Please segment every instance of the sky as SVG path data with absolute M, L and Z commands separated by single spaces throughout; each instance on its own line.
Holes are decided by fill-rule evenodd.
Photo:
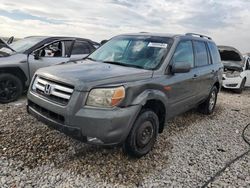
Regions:
M 170 33 L 181 34 L 192 32 L 208 35 L 219 45 L 227 45 L 234 46 L 242 52 L 250 52 L 250 0 L 84 0 L 62 0 L 58 1 L 46 0 L 39 1 L 23 0 L 0 0 L 0 36 L 10 37 L 8 36 L 23 37 L 37 35 L 47 35 L 74 36 L 88 38 L 98 42 L 116 35 L 125 33 L 144 32 Z

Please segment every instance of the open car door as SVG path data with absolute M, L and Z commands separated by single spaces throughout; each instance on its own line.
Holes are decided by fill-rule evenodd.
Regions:
M 71 40 L 67 39 L 65 40 L 56 40 L 47 44 L 46 44 L 32 52 L 28 57 L 28 61 L 30 69 L 30 75 L 32 78 L 34 74 L 39 68 L 68 63 L 67 62 L 71 59 L 70 58 L 72 47 L 74 40 Z

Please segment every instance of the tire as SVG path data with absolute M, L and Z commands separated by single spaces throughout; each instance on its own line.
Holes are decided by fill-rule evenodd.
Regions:
M 123 152 L 127 154 L 132 157 L 139 158 L 145 155 L 152 150 L 157 138 L 159 127 L 159 121 L 158 117 L 152 110 L 148 109 L 143 109 L 138 116 L 123 146 Z
M 198 108 L 199 112 L 204 113 L 202 114 L 208 115 L 212 114 L 215 108 L 217 100 L 218 90 L 216 86 L 213 86 L 213 87 L 210 92 L 209 97 L 201 104 L 200 104 Z
M 246 79 L 245 77 L 242 81 L 239 89 L 235 90 L 236 93 L 241 94 L 245 88 Z
M 23 92 L 23 85 L 20 79 L 17 77 L 11 74 L 7 73 L 2 73 L 4 74 L 0 74 L 0 103 L 7 103 L 15 101 L 20 97 Z

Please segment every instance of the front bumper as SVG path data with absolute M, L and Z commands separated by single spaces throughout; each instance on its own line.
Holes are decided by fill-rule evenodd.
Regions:
M 47 99 L 42 98 L 34 93 L 28 92 L 28 98 L 27 111 L 45 124 L 49 125 L 58 130 L 65 133 L 70 136 L 91 144 L 102 145 L 116 145 L 121 143 L 125 141 L 138 114 L 142 106 L 137 105 L 124 108 L 104 109 L 100 109 L 87 107 L 83 107 L 78 103 L 82 104 L 83 99 L 85 98 L 84 95 L 79 92 L 75 92 L 67 106 L 61 106 L 46 100 Z M 80 101 L 73 99 L 78 98 Z
M 223 76 L 223 80 L 222 85 L 224 88 L 233 89 L 239 89 L 242 81 L 242 79 L 239 75 L 239 77 L 229 78 L 224 75 Z

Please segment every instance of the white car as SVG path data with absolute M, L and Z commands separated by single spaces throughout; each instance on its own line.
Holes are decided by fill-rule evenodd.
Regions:
M 244 90 L 245 87 L 250 87 L 250 57 L 248 56 L 242 56 L 242 54 L 236 49 L 232 47 L 226 46 L 218 46 L 221 57 L 222 62 L 224 65 L 223 82 L 222 86 L 225 88 L 232 89 L 237 92 L 240 93 Z

